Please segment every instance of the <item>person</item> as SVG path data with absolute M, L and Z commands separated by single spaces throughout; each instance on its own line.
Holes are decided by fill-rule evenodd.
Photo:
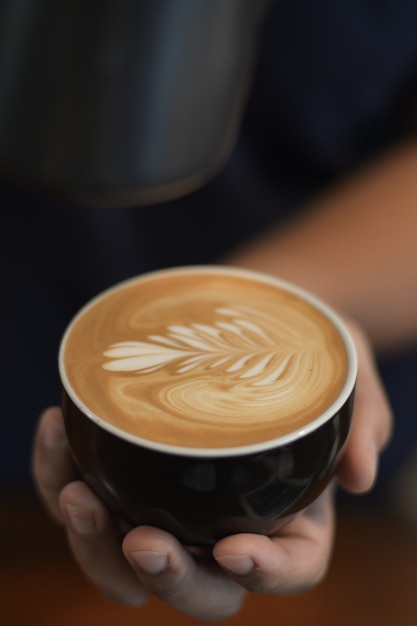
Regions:
M 87 298 L 104 287 L 130 275 L 163 266 L 219 261 L 279 275 L 312 291 L 337 309 L 347 322 L 357 346 L 360 365 L 352 430 L 337 471 L 336 482 L 349 493 L 365 493 L 375 484 L 380 456 L 391 435 L 392 414 L 375 358 L 401 351 L 410 356 L 417 340 L 416 233 L 417 157 L 412 109 L 417 69 L 417 44 L 412 27 L 417 9 L 412 2 L 339 2 L 298 0 L 294 3 L 275 2 L 265 24 L 256 76 L 236 149 L 222 172 L 209 185 L 185 198 L 152 207 L 119 210 L 76 207 L 49 199 L 40 200 L 23 190 L 8 187 L 2 192 L 8 203 L 8 228 L 3 231 L 11 272 L 3 284 L 17 296 L 9 310 L 3 345 L 17 384 L 4 391 L 13 406 L 19 398 L 19 414 L 52 395 L 49 381 L 56 379 L 53 349 L 64 324 Z M 211 559 L 201 559 L 185 549 L 173 537 L 154 527 L 122 528 L 84 483 L 76 480 L 59 409 L 53 406 L 41 415 L 34 444 L 33 471 L 39 493 L 51 513 L 66 529 L 73 554 L 88 577 L 110 598 L 133 605 L 143 605 L 150 593 L 198 619 L 218 620 L 238 612 L 247 590 L 265 593 L 295 593 L 315 585 L 326 572 L 331 555 L 335 519 L 334 484 L 312 505 L 300 513 L 277 536 L 234 535 L 217 542 Z M 400 457 L 415 438 L 414 426 L 404 411 L 407 434 L 400 443 Z M 15 392 L 23 380 L 28 387 L 24 399 Z M 409 360 L 409 371 L 415 372 L 415 361 Z M 34 330 L 28 331 L 28 313 Z

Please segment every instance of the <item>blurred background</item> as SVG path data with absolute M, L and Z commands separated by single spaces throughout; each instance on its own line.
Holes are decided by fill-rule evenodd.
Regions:
M 48 519 L 37 500 L 30 472 L 31 445 L 38 415 L 46 406 L 59 403 L 60 391 L 56 362 L 59 340 L 69 320 L 85 301 L 114 282 L 160 267 L 214 262 L 242 243 L 297 214 L 305 202 L 415 132 L 417 80 L 417 4 L 412 0 L 293 1 L 215 0 L 90 1 L 2 0 L 0 4 L 0 277 L 2 296 L 0 335 L 0 626 L 148 625 L 197 623 L 153 600 L 143 609 L 122 608 L 101 597 L 73 564 L 63 532 Z M 249 596 L 241 613 L 228 623 L 339 626 L 414 626 L 417 622 L 417 350 L 412 344 L 400 354 L 381 357 L 378 364 L 395 414 L 394 438 L 382 458 L 379 480 L 372 495 L 356 498 L 339 495 L 339 521 L 334 556 L 328 576 L 318 588 L 296 597 Z M 179 82 L 155 54 L 153 71 L 128 61 L 134 53 L 145 59 L 143 44 L 156 41 L 169 42 L 167 58 L 183 65 L 200 58 L 194 47 L 206 44 L 205 67 L 190 63 L 194 118 L 188 108 L 191 87 Z M 136 127 L 135 112 L 145 93 L 130 81 L 138 71 L 154 101 Z M 158 102 L 164 111 L 180 112 L 167 128 L 156 125 Z M 182 27 L 192 24 L 190 47 L 178 45 Z M 39 57 L 34 52 L 53 32 L 53 48 L 42 47 Z M 71 117 L 72 125 L 59 127 L 59 114 Z M 137 38 L 136 24 L 144 25 L 146 37 Z M 207 87 L 208 75 L 222 80 Z M 210 106 L 222 94 L 222 107 Z M 96 48 L 101 53 L 89 63 Z M 77 35 L 67 46 L 71 31 Z M 122 94 L 130 105 L 124 110 Z

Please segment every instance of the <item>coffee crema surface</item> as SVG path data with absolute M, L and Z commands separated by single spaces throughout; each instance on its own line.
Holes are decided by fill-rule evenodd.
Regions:
M 300 429 L 322 414 L 338 397 L 346 380 L 348 363 L 345 345 L 338 331 L 325 314 L 295 292 L 243 273 L 202 269 L 198 270 L 158 272 L 127 282 L 95 299 L 77 316 L 67 332 L 63 349 L 63 361 L 68 381 L 75 394 L 88 409 L 102 420 L 132 435 L 156 442 L 186 447 L 219 448 L 242 446 L 274 439 Z

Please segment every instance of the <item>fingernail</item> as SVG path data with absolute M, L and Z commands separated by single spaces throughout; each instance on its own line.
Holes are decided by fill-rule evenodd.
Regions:
M 78 534 L 83 535 L 95 533 L 97 530 L 97 524 L 95 516 L 91 510 L 70 505 L 65 505 L 65 510 L 67 514 L 68 520 L 73 530 Z
M 163 572 L 168 566 L 168 557 L 166 553 L 154 551 L 138 551 L 130 553 L 130 558 L 133 562 L 133 564 L 145 573 L 152 575 L 157 575 Z
M 245 555 L 241 556 L 235 555 L 216 557 L 217 562 L 226 570 L 236 575 L 243 576 L 250 574 L 255 568 L 255 565 L 253 561 L 250 557 Z

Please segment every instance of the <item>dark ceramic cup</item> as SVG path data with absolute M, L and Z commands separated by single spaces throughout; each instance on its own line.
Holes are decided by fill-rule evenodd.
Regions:
M 220 537 L 241 532 L 272 534 L 296 513 L 311 504 L 330 482 L 349 432 L 357 371 L 357 359 L 353 343 L 342 322 L 327 306 L 301 290 L 291 287 L 299 295 L 306 298 L 323 312 L 336 328 L 345 346 L 348 366 L 345 382 L 336 400 L 320 415 L 308 424 L 288 434 L 265 442 L 235 447 L 209 449 L 189 448 L 153 442 L 127 433 L 107 423 L 87 409 L 68 381 L 63 355 L 68 328 L 61 345 L 59 366 L 63 387 L 63 412 L 70 446 L 81 475 L 113 513 L 131 525 L 147 524 L 162 528 L 173 534 L 186 545 L 211 547 Z

